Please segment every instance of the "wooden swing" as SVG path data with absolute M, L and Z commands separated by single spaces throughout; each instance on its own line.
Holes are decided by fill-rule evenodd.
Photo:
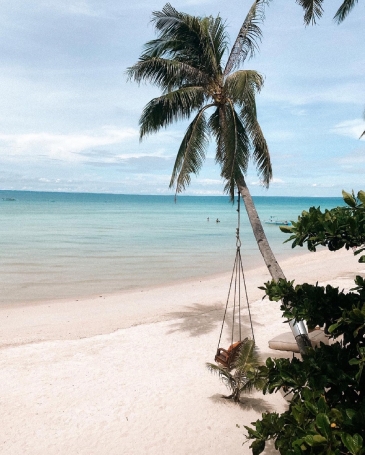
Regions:
M 237 200 L 238 206 L 237 210 L 238 214 L 238 226 L 236 230 L 236 254 L 230 283 L 226 305 L 216 353 L 215 357 L 215 361 L 230 370 L 238 356 L 241 347 L 248 339 L 247 337 L 242 341 L 241 322 L 241 285 L 243 283 L 250 322 L 253 342 L 255 341 L 249 304 L 247 290 L 243 268 L 240 249 L 241 245 L 240 234 L 240 194 L 238 190 L 238 198 Z M 220 347 L 220 344 L 230 298 L 233 283 L 234 281 L 233 300 L 233 307 L 231 341 L 231 345 L 226 349 Z M 238 341 L 234 342 L 235 322 L 236 311 L 238 314 Z M 238 312 L 236 309 L 238 306 Z

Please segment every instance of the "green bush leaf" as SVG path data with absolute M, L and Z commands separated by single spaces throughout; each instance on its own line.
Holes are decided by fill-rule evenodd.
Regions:
M 319 413 L 316 417 L 316 424 L 322 435 L 326 437 L 326 439 L 328 439 L 331 433 L 330 427 L 330 423 L 329 419 L 326 414 L 322 413 Z
M 254 455 L 258 455 L 262 453 L 265 448 L 265 441 L 260 439 L 258 439 L 254 441 L 250 447 L 251 449 L 252 447 L 252 454 Z
M 284 233 L 289 234 L 291 234 L 293 231 L 291 227 L 283 226 L 279 226 L 280 230 Z
M 357 195 L 358 199 L 362 202 L 361 203 L 365 205 L 365 192 L 362 190 L 360 190 Z
M 308 435 L 303 438 L 303 440 L 306 444 L 310 446 L 310 447 L 315 446 L 323 445 L 327 443 L 327 439 L 324 437 L 318 434 L 316 435 Z
M 354 197 L 350 194 L 343 190 L 342 191 L 343 198 L 346 204 L 352 207 L 356 207 L 356 201 Z
M 360 435 L 356 434 L 353 436 L 347 433 L 343 433 L 341 436 L 342 441 L 346 448 L 350 451 L 351 455 L 355 455 L 359 454 L 363 444 L 363 439 Z

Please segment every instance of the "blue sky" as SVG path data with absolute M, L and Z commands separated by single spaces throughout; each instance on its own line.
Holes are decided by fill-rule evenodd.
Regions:
M 166 2 L 136 0 L 129 2 L 122 0 L 38 0 L 34 2 L 7 0 L 2 6 L 0 21 L 0 100 L 0 188 L 22 190 L 103 192 L 146 194 L 173 194 L 168 185 L 175 156 L 187 123 L 175 125 L 138 143 L 138 119 L 144 105 L 159 92 L 154 87 L 127 82 L 125 74 L 126 68 L 136 62 L 146 41 L 155 37 L 150 21 L 152 11 L 161 9 Z M 363 115 L 365 107 L 365 4 L 361 1 L 341 25 L 337 25 L 331 20 L 341 0 L 325 2 L 325 14 L 316 26 L 304 27 L 302 9 L 292 0 L 273 0 L 266 12 L 260 53 L 245 63 L 245 67 L 259 70 L 265 77 L 265 85 L 257 99 L 259 120 L 268 142 L 273 164 L 274 179 L 268 191 L 261 187 L 253 166 L 249 169 L 247 181 L 253 195 L 339 196 L 342 189 L 365 189 L 365 141 L 358 139 L 365 126 Z M 176 9 L 195 15 L 221 15 L 227 22 L 232 44 L 253 0 L 228 1 L 192 0 L 171 2 Z M 212 146 L 203 169 L 197 178 L 193 177 L 187 194 L 221 195 L 223 189 Z

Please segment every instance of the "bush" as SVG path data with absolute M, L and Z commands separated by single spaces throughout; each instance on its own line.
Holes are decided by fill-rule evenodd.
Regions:
M 361 276 L 356 276 L 354 288 L 347 294 L 329 285 L 325 287 L 306 284 L 296 285 L 286 280 L 267 282 L 263 288 L 271 301 L 282 301 L 281 308 L 286 319 L 307 320 L 309 328 L 324 326 L 327 334 L 335 340 L 333 344 L 328 346 L 321 344 L 320 348 L 308 350 L 302 359 L 267 359 L 265 366 L 261 367 L 261 374 L 266 374 L 267 380 L 263 393 L 272 393 L 280 389 L 293 395 L 288 410 L 282 414 L 274 413 L 264 413 L 261 420 L 254 422 L 252 427 L 246 427 L 248 440 L 253 440 L 250 446 L 254 455 L 262 453 L 268 440 L 275 440 L 275 446 L 283 455 L 316 454 L 346 454 L 359 455 L 365 453 L 365 376 L 363 372 L 365 360 L 365 281 Z M 365 192 L 359 192 L 357 197 L 343 192 L 346 206 L 322 212 L 313 207 L 302 215 L 292 227 L 283 229 L 290 234 L 294 246 L 306 244 L 314 252 L 317 245 L 325 245 L 332 250 L 343 248 L 357 248 L 356 254 L 364 250 L 365 228 Z M 364 263 L 364 255 L 359 260 Z

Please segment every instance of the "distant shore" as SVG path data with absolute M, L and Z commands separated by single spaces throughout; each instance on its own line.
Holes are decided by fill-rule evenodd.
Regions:
M 0 307 L 1 332 L 0 337 L 0 379 L 2 386 L 0 409 L 3 418 L 0 452 L 9 455 L 50 455 L 73 453 L 85 455 L 156 454 L 191 454 L 210 455 L 216 453 L 251 454 L 247 444 L 241 447 L 245 439 L 243 426 L 259 418 L 266 409 L 284 411 L 286 403 L 281 394 L 264 396 L 258 393 L 242 398 L 242 404 L 236 405 L 221 398 L 226 391 L 220 380 L 205 369 L 205 362 L 213 361 L 228 290 L 230 273 L 218 276 L 149 289 L 143 289 L 79 300 L 69 300 Z M 365 268 L 350 251 L 330 252 L 326 251 L 289 258 L 281 263 L 287 278 L 298 282 L 329 282 L 342 288 L 352 288 L 354 275 L 365 273 Z M 288 330 L 282 319 L 278 304 L 261 299 L 264 293 L 257 288 L 270 278 L 265 267 L 246 272 L 255 338 L 262 357 L 288 355 L 268 348 L 268 339 Z M 244 333 L 250 333 L 244 308 Z M 224 333 L 223 343 L 228 343 L 228 333 Z M 270 455 L 276 453 L 271 447 L 266 453 Z

